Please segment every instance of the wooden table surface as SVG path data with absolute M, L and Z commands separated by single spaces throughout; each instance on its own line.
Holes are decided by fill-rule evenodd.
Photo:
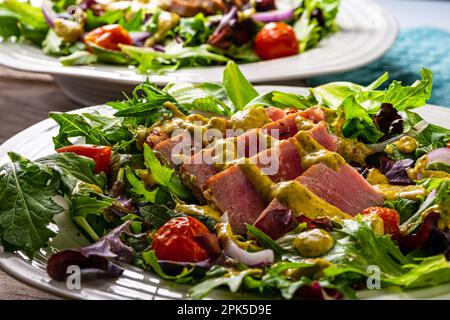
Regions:
M 50 76 L 18 72 L 13 71 L 0 67 L 0 117 L 1 121 L 0 130 L 0 144 L 17 133 L 33 124 L 47 118 L 48 111 L 68 111 L 79 107 L 73 102 L 67 99 L 61 92 Z M 59 299 L 56 296 L 34 288 L 22 283 L 3 272 L 0 267 L 0 299 Z

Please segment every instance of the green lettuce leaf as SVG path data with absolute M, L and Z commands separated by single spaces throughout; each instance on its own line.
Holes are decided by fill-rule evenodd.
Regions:
M 60 173 L 52 168 L 40 163 L 35 163 L 28 160 L 15 153 L 11 152 L 9 154 L 10 162 L 0 167 L 0 241 L 7 251 L 22 250 L 30 257 L 40 248 L 45 247 L 50 237 L 55 235 L 48 227 L 54 215 L 64 210 L 53 201 L 53 197 L 59 193 L 59 188 L 61 177 Z
M 140 31 L 144 23 L 144 11 L 141 9 L 136 12 L 134 12 L 131 18 L 127 20 L 126 18 L 125 20 L 125 15 L 120 19 L 119 24 L 125 29 L 129 31 Z M 128 13 L 131 13 L 131 7 L 128 11 Z
M 270 92 L 262 94 L 256 97 L 249 102 L 247 104 L 244 109 L 257 106 L 270 107 L 287 108 L 306 109 L 317 105 L 317 101 L 315 101 L 314 97 L 305 97 L 301 95 L 292 93 L 288 93 L 277 91 L 270 91 Z
M 70 176 L 78 180 L 104 188 L 106 185 L 106 176 L 103 172 L 98 174 L 93 173 L 96 165 L 93 159 L 82 156 L 73 153 L 68 152 L 64 153 L 56 153 L 39 159 L 35 162 L 51 167 L 60 172 L 63 177 L 63 180 Z
M 189 294 L 192 299 L 201 299 L 207 295 L 212 290 L 221 286 L 227 286 L 232 293 L 237 292 L 243 282 L 245 277 L 261 273 L 261 269 L 246 269 L 242 271 L 231 271 L 219 266 L 215 266 L 208 271 L 206 275 L 206 280 L 205 280 L 191 288 Z
M 403 86 L 401 82 L 397 81 L 393 81 L 386 90 L 375 90 L 381 85 L 388 80 L 388 74 L 384 73 L 370 85 L 366 87 L 350 82 L 334 82 L 325 84 L 311 89 L 311 93 L 316 99 L 318 103 L 334 109 L 338 108 L 346 98 L 353 96 L 356 102 L 366 109 L 371 114 L 375 114 L 382 103 L 391 103 L 396 110 L 400 111 L 423 106 L 430 97 L 432 86 L 432 74 L 430 70 L 423 68 L 421 71 L 421 79 L 409 86 Z
M 423 68 L 421 71 L 421 78 L 423 79 L 417 81 L 410 86 L 402 86 L 401 82 L 397 81 L 393 81 L 388 88 L 385 94 L 382 99 L 382 102 L 392 104 L 396 110 L 401 111 L 407 109 L 415 108 L 419 107 L 424 106 L 431 95 L 432 85 L 432 73 L 430 70 Z
M 339 0 L 326 0 L 322 1 L 314 0 L 305 0 L 301 2 L 301 6 L 297 9 L 295 13 L 299 18 L 295 23 L 293 27 L 297 35 L 297 37 L 300 43 L 300 51 L 303 52 L 308 49 L 315 47 L 322 38 L 329 33 L 337 30 L 335 20 L 338 10 Z M 314 10 L 321 10 L 323 17 L 323 24 L 315 17 L 313 15 Z
M 402 117 L 404 121 L 404 131 L 409 132 L 419 144 L 419 148 L 415 152 L 415 157 L 417 158 L 437 148 L 446 147 L 450 140 L 450 130 L 433 124 L 429 124 L 422 119 L 417 113 L 411 111 L 405 110 L 402 113 Z M 413 130 L 414 126 L 423 127 L 419 130 Z
M 374 123 L 372 119 L 364 108 L 360 105 L 357 102 L 353 96 L 349 96 L 349 97 L 345 99 L 340 107 L 340 111 L 344 114 L 345 118 L 345 122 L 342 128 L 343 135 L 347 138 L 358 138 L 366 142 L 373 143 L 377 142 L 384 134 L 378 130 Z
M 174 170 L 161 164 L 154 153 L 152 149 L 146 144 L 144 144 L 144 164 L 151 172 L 152 176 L 156 182 L 160 185 L 164 187 L 177 197 L 184 200 L 188 200 L 192 199 L 192 195 L 190 191 L 185 186 L 181 180 L 181 178 L 176 174 Z
M 15 37 L 19 37 L 20 35 L 20 30 L 18 25 L 19 15 L 15 13 L 8 10 L 0 3 L 0 37 L 6 39 L 7 39 L 14 36 Z
M 217 114 L 229 116 L 231 115 L 230 102 L 227 97 L 224 88 L 220 84 L 210 83 L 193 84 L 185 83 L 181 83 L 179 84 L 169 84 L 164 90 L 168 92 L 179 104 L 189 110 L 197 110 Z
M 34 6 L 28 2 L 23 2 L 15 0 L 6 0 L 0 4 L 0 36 L 5 37 L 14 36 L 18 36 L 17 27 L 20 32 L 21 37 L 38 45 L 40 45 L 45 38 L 49 29 L 49 28 L 40 8 Z M 14 18 L 16 18 L 16 24 L 17 28 L 15 28 L 11 25 L 14 23 Z
M 82 65 L 88 65 L 97 62 L 97 56 L 87 51 L 76 51 L 71 54 L 60 58 L 59 57 L 58 61 L 65 66 Z
M 243 109 L 250 101 L 258 96 L 258 92 L 245 77 L 240 70 L 235 62 L 230 61 L 227 65 L 224 72 L 223 79 L 223 87 L 224 87 L 228 97 L 233 103 L 235 112 Z
M 450 281 L 450 265 L 443 255 L 439 255 L 419 260 L 411 261 L 403 255 L 397 245 L 393 242 L 389 236 L 380 236 L 375 234 L 368 223 L 357 218 L 356 220 L 344 220 L 342 223 L 342 229 L 337 231 L 338 237 L 334 248 L 327 254 L 323 258 L 334 264 L 324 270 L 326 276 L 336 278 L 335 282 L 346 281 L 351 274 L 359 275 L 363 277 L 368 277 L 372 275 L 369 271 L 369 266 L 376 266 L 379 268 L 381 277 L 380 281 L 383 286 L 389 286 L 396 285 L 408 288 L 419 287 L 438 284 Z
M 86 26 L 86 30 L 91 30 L 101 26 L 106 25 L 118 23 L 124 18 L 125 11 L 117 10 L 108 10 L 103 13 L 104 14 L 98 15 L 98 16 L 94 14 L 92 10 L 88 9 L 87 11 Z

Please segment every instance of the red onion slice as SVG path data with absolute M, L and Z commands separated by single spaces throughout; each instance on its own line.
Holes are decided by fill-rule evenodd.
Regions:
M 428 195 L 415 214 L 419 214 L 426 210 L 434 200 L 435 199 L 437 194 L 436 189 L 433 189 Z
M 434 150 L 428 153 L 427 158 L 428 156 L 428 164 L 434 163 L 435 162 L 439 162 L 444 163 L 448 165 L 450 165 L 450 149 L 445 147 L 443 147 Z
M 248 266 L 261 266 L 271 264 L 274 262 L 274 254 L 272 250 L 268 249 L 263 250 L 256 252 L 248 252 L 242 249 L 232 240 L 228 239 L 225 244 L 224 249 L 224 253 L 228 256 L 235 259 L 240 262 Z
M 289 20 L 293 17 L 294 13 L 294 9 L 288 9 L 290 10 L 283 11 L 273 10 L 275 11 L 260 12 L 256 13 L 251 16 L 254 20 L 267 23 L 270 22 L 275 22 Z
M 143 31 L 144 32 L 136 31 L 131 31 L 133 32 L 129 32 L 129 34 L 132 40 L 133 45 L 139 46 L 143 46 L 145 40 L 151 36 L 151 34 L 152 33 Z
M 55 24 L 55 20 L 57 19 L 57 15 L 54 11 L 52 6 L 52 2 L 48 0 L 43 0 L 41 5 L 41 9 L 45 19 L 48 25 L 52 28 L 54 28 Z

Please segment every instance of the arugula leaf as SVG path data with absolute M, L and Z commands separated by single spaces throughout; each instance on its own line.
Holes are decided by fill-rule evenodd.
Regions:
M 124 124 L 124 119 L 120 117 L 113 117 L 102 115 L 96 111 L 91 113 L 83 113 L 82 116 L 89 121 L 89 123 L 93 129 L 101 130 L 105 138 L 112 143 L 115 142 L 123 142 L 126 144 L 130 144 L 134 141 L 133 136 L 130 131 Z
M 175 282 L 182 283 L 188 282 L 192 280 L 192 276 L 189 275 L 194 271 L 195 267 L 190 268 L 184 267 L 181 273 L 175 276 L 166 274 L 161 267 L 159 263 L 154 250 L 150 250 L 142 253 L 142 257 L 145 263 L 151 267 L 157 275 L 164 279 L 170 280 L 174 280 Z
M 144 144 L 144 164 L 151 172 L 152 176 L 158 184 L 166 188 L 177 197 L 181 199 L 186 200 L 192 199 L 192 195 L 190 191 L 184 185 L 180 177 L 176 174 L 174 170 L 168 167 L 162 165 L 156 156 L 151 148 L 146 144 Z
M 150 191 L 146 188 L 145 183 L 137 177 L 129 167 L 125 167 L 125 175 L 127 179 L 127 180 L 131 185 L 132 187 L 130 191 L 136 195 L 138 196 L 138 201 L 141 202 L 148 202 L 155 203 L 156 201 L 156 197 L 158 190 L 159 189 L 155 189 L 151 191 Z
M 131 97 L 126 96 L 126 100 L 106 103 L 110 106 L 117 110 L 114 116 L 119 117 L 117 116 L 125 117 L 128 123 L 134 126 L 140 125 L 149 126 L 156 122 L 164 115 L 169 115 L 173 112 L 163 106 L 167 102 L 173 103 L 182 113 L 186 114 L 190 113 L 185 108 L 178 104 L 176 100 L 167 92 L 160 89 L 155 85 L 151 83 L 147 79 L 133 90 Z
M 235 62 L 229 61 L 224 71 L 223 80 L 223 86 L 225 89 L 227 95 L 232 102 L 234 106 L 234 110 L 235 112 L 243 109 L 250 101 L 258 96 L 258 92 L 245 77 L 240 70 Z
M 349 97 L 345 99 L 340 107 L 341 112 L 343 112 L 345 117 L 345 122 L 342 128 L 343 135 L 347 138 L 358 138 L 362 139 L 367 142 L 374 143 L 378 141 L 384 134 L 380 131 L 377 128 L 370 117 L 367 112 L 363 107 L 358 104 L 353 96 L 349 96 Z
M 149 223 L 151 225 L 156 229 L 158 229 L 164 225 L 168 221 L 173 218 L 178 217 L 185 216 L 185 215 L 174 211 L 162 205 L 149 205 L 147 206 L 141 207 L 139 211 L 143 218 L 145 222 Z
M 207 20 L 203 13 L 197 13 L 194 17 L 188 18 L 181 18 L 178 26 L 176 27 L 175 32 L 177 34 L 183 39 L 186 46 L 197 46 L 206 43 L 209 37 L 213 33 L 213 28 L 209 28 L 207 25 Z
M 27 255 L 31 257 L 35 251 L 45 246 L 54 233 L 47 227 L 55 214 L 60 213 L 63 209 L 53 201 L 53 197 L 58 194 L 61 176 L 56 170 L 42 164 L 32 162 L 13 152 L 9 152 L 8 155 L 11 161 L 0 168 L 0 242 L 8 251 L 21 250 L 25 251 Z
M 57 136 L 53 138 L 55 148 L 58 148 L 73 144 L 68 138 L 84 138 L 85 142 L 89 144 L 100 145 L 112 145 L 124 142 L 124 146 L 132 142 L 132 135 L 123 125 L 123 119 L 119 118 L 115 118 L 99 115 L 98 113 L 90 114 L 84 114 L 80 115 L 76 114 L 55 112 L 50 112 L 49 117 L 56 121 L 60 126 L 59 132 Z
M 386 201 L 383 206 L 385 207 L 394 209 L 399 213 L 400 217 L 400 224 L 401 224 L 408 220 L 418 209 L 420 205 L 420 201 L 418 201 L 407 199 L 400 198 L 395 200 L 390 201 Z
M 261 291 L 270 289 L 271 290 L 279 290 L 284 299 L 291 299 L 298 289 L 304 286 L 310 285 L 313 281 L 303 276 L 296 280 L 290 279 L 285 275 L 286 271 L 296 269 L 298 270 L 307 269 L 314 267 L 314 263 L 308 262 L 278 262 L 270 267 L 267 271 L 263 276 L 259 284 L 259 290 Z
M 246 226 L 248 234 L 251 236 L 255 237 L 262 246 L 267 249 L 270 249 L 279 257 L 286 253 L 286 250 L 284 249 L 276 242 L 262 231 L 255 227 L 255 226 L 247 224 Z
M 49 117 L 57 122 L 60 126 L 59 132 L 57 136 L 53 138 L 53 141 L 56 149 L 72 144 L 68 138 L 77 137 L 83 137 L 87 143 L 98 145 L 111 145 L 104 136 L 102 132 L 91 127 L 85 119 L 81 115 L 65 113 L 55 112 L 50 112 Z
M 217 64 L 222 64 L 230 60 L 228 58 L 220 54 L 213 52 L 211 46 L 207 44 L 203 44 L 199 46 L 191 47 L 183 47 L 177 43 L 170 46 L 166 46 L 165 52 L 161 52 L 151 49 L 125 45 L 120 45 L 122 52 L 124 53 L 136 61 L 138 65 L 138 71 L 143 74 L 150 73 L 159 73 L 167 71 L 172 71 L 184 67 L 196 67 Z

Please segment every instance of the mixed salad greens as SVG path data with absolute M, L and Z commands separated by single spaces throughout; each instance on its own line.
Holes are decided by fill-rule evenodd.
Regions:
M 52 244 L 57 232 L 69 232 L 58 228 L 61 214 L 72 219 L 79 231 L 72 235 L 92 242 L 84 247 L 61 250 L 48 260 L 48 274 L 59 281 L 65 278 L 67 265 L 72 264 L 110 276 L 119 276 L 123 270 L 117 262 L 130 263 L 170 281 L 191 285 L 190 298 L 201 299 L 216 287 L 228 287 L 230 291 L 253 292 L 272 297 L 280 295 L 285 299 L 302 297 L 324 299 L 355 298 L 357 290 L 365 288 L 375 266 L 379 272 L 381 287 L 398 286 L 405 289 L 431 286 L 450 281 L 450 178 L 450 130 L 426 122 L 412 109 L 424 106 L 431 93 L 432 75 L 428 69 L 421 70 L 421 79 L 409 86 L 394 80 L 385 90 L 376 89 L 389 79 L 386 73 L 367 87 L 347 82 L 328 83 L 311 89 L 308 96 L 276 91 L 259 94 L 240 72 L 235 63 L 231 62 L 226 67 L 223 83 L 171 84 L 162 89 L 149 82 L 141 83 L 125 100 L 108 103 L 114 115 L 96 113 L 50 113 L 49 117 L 59 124 L 59 134 L 52 139 L 57 153 L 38 159 L 30 160 L 9 151 L 9 162 L 0 167 L 0 241 L 6 251 L 24 251 L 30 258 L 42 248 Z M 230 225 L 227 215 L 193 193 L 180 172 L 180 166 L 175 166 L 156 149 L 154 137 L 161 138 L 170 125 L 194 118 L 208 121 L 220 119 L 228 123 L 256 110 L 274 110 L 274 106 L 288 113 L 313 109 L 323 111 L 331 132 L 339 141 L 338 153 L 359 172 L 354 181 L 363 177 L 382 195 L 382 203 L 363 210 L 355 215 L 333 216 L 326 211 L 318 216 L 287 211 L 296 218 L 296 223 L 283 236 L 271 237 L 253 224 L 246 224 L 244 233 L 236 233 Z M 300 205 L 309 208 L 315 205 L 304 200 Z M 332 188 L 330 180 L 324 185 Z
M 186 67 L 222 65 L 231 60 L 244 63 L 295 55 L 314 47 L 328 34 L 337 30 L 335 22 L 339 0 L 248 0 L 172 0 L 168 1 L 156 0 L 42 0 L 41 8 L 34 6 L 35 1 L 3 0 L 0 4 L 0 38 L 30 42 L 41 47 L 46 54 L 57 56 L 63 65 L 83 65 L 97 63 L 103 63 L 136 66 L 139 73 L 156 73 Z

